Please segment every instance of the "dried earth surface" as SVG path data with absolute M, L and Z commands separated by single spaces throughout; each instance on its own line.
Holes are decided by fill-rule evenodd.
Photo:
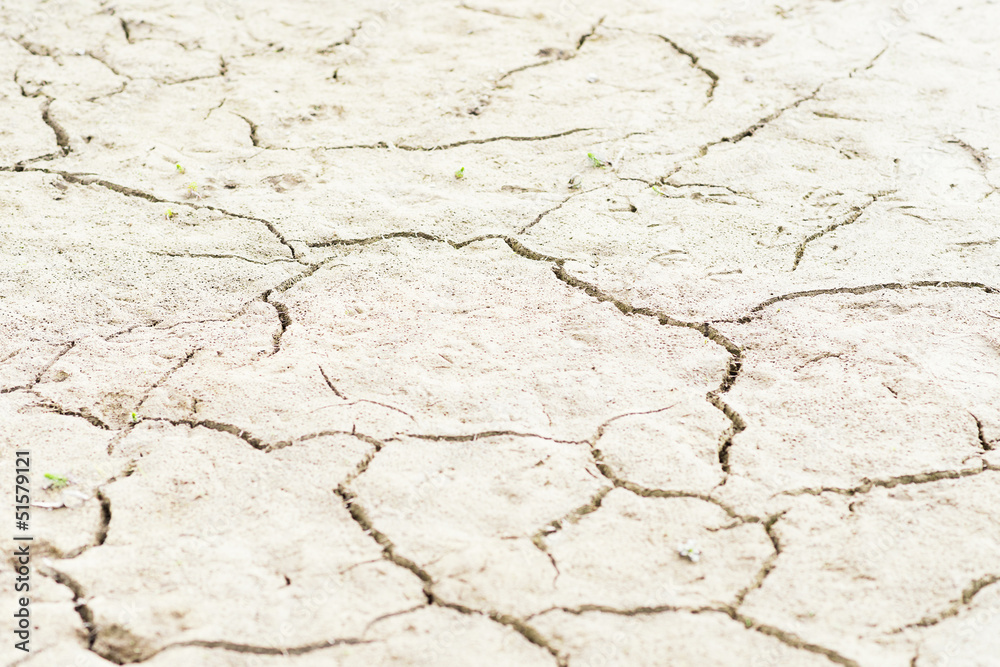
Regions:
M 1000 2 L 817 0 L 707 2 L 347 1 L 0 2 L 0 444 L 8 476 L 16 448 L 32 450 L 32 653 L 18 652 L 5 631 L 0 663 L 27 667 L 409 665 L 590 667 L 683 665 L 987 667 L 1000 655 L 1000 246 Z M 15 594 L 10 555 L 0 582 L 7 628 Z M 13 506 L 13 484 L 3 479 L 4 508 Z

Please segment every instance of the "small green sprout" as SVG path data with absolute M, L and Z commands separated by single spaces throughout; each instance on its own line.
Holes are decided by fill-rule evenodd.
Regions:
M 52 482 L 51 486 L 57 489 L 62 488 L 68 485 L 69 481 L 67 477 L 61 475 L 55 474 L 47 473 L 43 476 Z
M 651 188 L 656 194 L 663 196 L 667 196 L 666 194 L 655 185 L 652 185 Z
M 178 162 L 175 166 L 175 167 L 178 173 L 182 174 L 186 173 L 186 169 L 179 163 Z
M 752 626 L 753 622 L 751 619 L 745 619 L 744 622 L 747 628 L 749 628 Z
M 173 209 L 168 208 L 165 213 L 165 218 L 169 220 L 170 219 L 176 215 L 177 214 L 171 210 Z
M 608 161 L 597 156 L 592 152 L 588 152 L 587 156 L 591 161 L 595 168 L 604 168 L 609 165 Z
M 456 179 L 460 179 L 464 178 L 464 166 L 463 166 L 456 171 L 454 175 Z
M 568 185 L 569 189 L 580 189 L 582 185 L 582 179 L 580 174 L 574 174 L 569 180 Z
M 130 414 L 130 419 L 131 423 L 136 424 L 140 422 L 141 421 L 141 417 L 139 415 L 136 411 L 132 411 Z
M 190 196 L 196 197 L 200 199 L 202 196 L 198 191 L 198 184 L 192 181 L 188 184 L 187 188 Z

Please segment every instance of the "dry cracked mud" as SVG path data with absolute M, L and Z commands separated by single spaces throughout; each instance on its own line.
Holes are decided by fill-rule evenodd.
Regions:
M 827 0 L 655 3 L 641 0 L 342 2 L 14 0 L 0 4 L 0 439 L 10 471 L 15 449 L 32 450 L 32 652 L 19 652 L 6 632 L 0 659 L 9 665 L 492 665 L 569 667 L 689 665 L 988 666 L 1000 655 L 1000 69 L 1000 2 Z M 15 599 L 10 555 L 0 585 L 5 601 Z M 13 484 L 3 483 L 4 507 L 14 506 Z

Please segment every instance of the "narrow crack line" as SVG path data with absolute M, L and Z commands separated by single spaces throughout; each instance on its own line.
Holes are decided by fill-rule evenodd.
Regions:
M 177 648 L 191 647 L 211 649 L 219 649 L 232 652 L 261 655 L 274 655 L 279 656 L 300 655 L 335 647 L 375 643 L 375 640 L 366 640 L 358 638 L 336 638 L 302 645 L 287 647 L 272 647 L 248 644 L 219 640 L 191 640 L 171 643 L 164 646 L 159 650 L 145 658 L 143 661 L 170 649 Z
M 774 525 L 786 512 L 782 512 L 766 518 L 762 523 L 764 530 L 772 544 L 774 551 L 765 561 L 752 582 L 737 594 L 733 605 L 726 610 L 732 616 L 742 606 L 747 596 L 753 591 L 762 587 L 766 578 L 773 570 L 782 551 L 779 539 L 774 529 Z
M 712 147 L 726 143 L 734 144 L 752 136 L 758 131 L 781 117 L 785 113 L 798 107 L 805 102 L 813 100 L 817 96 L 824 84 L 821 84 L 810 93 L 760 119 L 740 132 L 702 145 L 698 150 L 696 157 L 704 157 Z
M 817 232 L 813 233 L 802 241 L 796 251 L 792 268 L 792 272 L 796 270 L 805 252 L 807 245 L 813 241 L 841 227 L 852 224 L 862 217 L 867 210 L 871 206 L 884 196 L 892 193 L 888 191 L 884 191 L 869 195 L 870 200 L 866 203 L 858 206 L 853 206 L 851 213 L 842 220 L 834 223 Z
M 147 251 L 151 255 L 181 258 L 200 258 L 223 259 L 234 259 L 265 266 L 278 262 L 296 262 L 297 260 L 289 258 L 277 258 L 265 261 L 250 259 L 242 256 L 230 254 L 202 253 L 197 253 L 185 252 L 181 253 L 171 252 Z
M 700 57 L 682 47 L 672 39 L 661 34 L 654 35 L 667 43 L 675 52 L 689 59 L 692 67 L 698 70 L 710 80 L 709 88 L 706 92 L 706 96 L 710 102 L 713 99 L 715 90 L 719 83 L 719 76 L 713 71 L 700 64 Z
M 101 546 L 106 542 L 112 517 L 111 501 L 104 493 L 102 489 L 98 488 L 96 492 L 96 497 L 99 501 L 101 509 L 101 521 L 95 535 L 95 542 L 93 546 Z
M 746 429 L 746 423 L 739 414 L 720 398 L 717 391 L 710 391 L 706 396 L 707 400 L 730 420 L 731 424 L 722 436 L 717 453 L 717 457 L 721 468 L 727 475 L 731 472 L 729 458 L 729 453 L 735 437 Z M 730 359 L 731 369 L 724 382 L 729 383 L 725 390 L 731 386 L 738 374 L 741 363 L 738 359 Z
M 279 301 L 272 300 L 272 296 L 276 293 L 283 293 L 301 281 L 311 276 L 322 267 L 335 259 L 331 257 L 310 265 L 299 273 L 283 281 L 276 286 L 265 291 L 260 295 L 259 300 L 273 307 L 277 313 L 280 327 L 272 336 L 273 345 L 272 356 L 280 351 L 283 336 L 293 322 L 292 318 L 287 306 Z
M 197 347 L 191 349 L 185 356 L 165 372 L 145 391 L 133 410 L 138 414 L 145 402 L 149 398 L 151 394 L 165 382 L 174 374 L 194 358 L 196 353 L 203 348 Z
M 893 488 L 900 485 L 923 484 L 949 479 L 958 479 L 981 474 L 988 471 L 993 471 L 991 467 L 984 463 L 978 467 L 955 470 L 946 470 L 911 474 L 879 479 L 873 479 L 863 478 L 862 483 L 854 487 L 811 487 L 779 492 L 772 497 L 780 496 L 819 495 L 826 493 L 832 493 L 850 496 L 867 493 L 876 488 Z
M 838 294 L 848 294 L 861 295 L 880 290 L 905 290 L 925 287 L 946 288 L 959 288 L 980 289 L 989 294 L 1000 294 L 1000 289 L 976 282 L 956 281 L 936 281 L 926 280 L 907 283 L 886 283 L 846 288 L 829 288 L 795 292 L 771 298 L 750 309 L 750 315 L 740 318 L 736 322 L 742 324 L 751 321 L 753 313 L 757 313 L 778 302 L 807 297 Z
M 373 626 L 385 620 L 392 618 L 410 614 L 414 612 L 426 609 L 432 603 L 428 602 L 405 609 L 380 615 L 369 622 L 361 634 L 362 637 L 366 636 Z M 368 562 L 378 562 L 383 559 L 379 559 L 377 560 Z
M 603 16 L 594 24 L 593 24 L 588 33 L 583 34 L 578 40 L 576 46 L 576 50 L 580 51 L 586 42 L 595 35 L 596 31 L 603 23 L 607 17 Z
M 579 616 L 590 613 L 602 613 L 629 617 L 651 615 L 670 612 L 699 613 L 715 613 L 726 614 L 723 610 L 708 606 L 694 607 L 670 605 L 643 606 L 625 609 L 596 604 L 585 604 L 575 607 L 564 607 L 560 606 L 552 607 L 528 616 L 529 620 L 542 615 L 557 611 Z
M 93 103 L 100 99 L 105 99 L 119 94 L 123 92 L 127 89 L 127 81 L 123 81 L 121 85 L 116 89 L 109 93 L 94 96 L 87 98 L 86 97 L 87 101 Z
M 119 337 L 126 335 L 139 328 L 155 328 L 162 320 L 153 320 L 148 323 L 140 323 L 132 325 L 124 329 L 104 337 L 104 340 L 109 342 Z M 165 330 L 172 328 L 172 326 L 164 329 Z
M 777 627 L 759 623 L 749 617 L 733 612 L 730 617 L 740 622 L 747 628 L 768 636 L 772 637 L 793 648 L 806 651 L 825 656 L 831 662 L 849 667 L 860 667 L 859 663 L 831 649 L 804 640 L 793 633 L 785 631 Z
M 985 153 L 981 150 L 975 148 L 963 140 L 957 138 L 947 139 L 945 143 L 958 145 L 971 155 L 981 170 L 986 170 L 988 165 L 988 159 Z
M 969 413 L 976 423 L 978 439 L 981 447 L 984 451 L 993 451 L 995 447 L 994 443 L 989 442 L 986 438 L 982 421 L 975 415 L 970 412 Z
M 322 248 L 340 246 L 363 245 L 372 244 L 394 239 L 403 238 L 422 239 L 441 243 L 445 243 L 457 248 L 459 247 L 455 242 L 422 232 L 398 231 L 369 237 L 348 239 L 335 239 L 327 241 L 307 243 L 308 247 L 315 248 Z M 487 237 L 480 237 L 475 240 L 481 240 Z
M 69 575 L 56 569 L 49 563 L 43 560 L 43 565 L 39 570 L 40 574 L 49 578 L 69 589 L 73 596 L 74 609 L 80 618 L 87 633 L 87 650 L 92 651 L 97 637 L 97 633 L 93 613 L 85 603 L 86 594 L 82 585 Z
M 129 44 L 134 44 L 134 42 L 130 32 L 129 24 L 124 18 L 120 18 L 119 20 L 121 28 L 126 39 Z
M 425 151 L 446 150 L 467 145 L 478 145 L 502 141 L 526 142 L 535 141 L 545 141 L 583 132 L 595 131 L 595 128 L 576 128 L 546 135 L 526 136 L 517 136 L 505 135 L 480 139 L 468 139 L 446 144 L 441 144 L 429 147 L 400 144 L 394 147 L 402 150 L 411 151 Z
M 500 88 L 503 81 L 514 74 L 531 69 L 548 65 L 557 62 L 574 58 L 578 54 L 574 53 L 561 54 L 557 57 L 545 59 L 541 61 L 523 65 L 510 70 L 501 75 L 494 83 L 494 88 Z
M 38 44 L 25 40 L 23 36 L 19 38 L 10 37 L 10 39 L 30 54 L 41 57 L 50 57 L 54 58 L 57 54 L 53 53 L 47 46 Z
M 325 47 L 321 48 L 315 52 L 319 55 L 327 55 L 334 54 L 338 47 L 347 46 L 351 46 L 364 26 L 366 21 L 361 19 L 356 26 L 351 27 L 347 35 L 339 41 L 332 43 Z M 334 70 L 332 79 L 337 80 L 339 68 Z
M 576 192 L 571 194 L 554 206 L 543 211 L 530 223 L 525 226 L 517 232 L 517 235 L 525 234 L 529 229 L 540 223 L 544 217 L 553 212 L 560 209 L 571 200 L 579 195 L 588 193 L 600 189 L 605 186 L 601 186 L 584 191 Z
M 253 435 L 248 431 L 232 424 L 211 420 L 173 419 L 162 417 L 146 417 L 143 421 L 156 421 L 165 422 L 177 426 L 187 426 L 193 429 L 199 427 L 232 435 L 242 440 L 258 451 L 266 452 L 292 445 L 290 441 L 286 441 L 270 444 Z
M 0 172 L 18 172 L 29 171 L 26 166 L 39 162 L 51 161 L 63 156 L 61 150 L 59 151 L 50 153 L 21 160 L 10 166 L 0 166 Z
M 370 444 L 375 448 L 375 452 L 379 451 L 384 445 L 383 442 L 365 434 L 359 433 L 355 430 L 350 431 L 334 430 L 325 430 L 301 436 L 295 439 L 295 442 L 303 442 L 320 437 L 342 435 L 351 436 Z M 368 462 L 363 462 L 363 468 L 360 463 L 357 474 L 352 474 L 348 479 L 352 479 L 365 470 Z
M 486 439 L 496 437 L 507 437 L 534 438 L 562 444 L 579 444 L 584 441 L 563 440 L 539 434 L 502 430 L 478 432 L 474 434 L 456 435 L 418 434 L 404 434 L 408 437 L 418 439 L 434 441 L 455 442 L 475 442 L 481 439 Z
M 529 642 L 548 652 L 555 660 L 558 667 L 568 667 L 568 660 L 557 651 L 542 634 L 523 620 L 516 617 L 491 610 L 487 611 L 474 609 L 460 604 L 442 600 L 430 593 L 432 604 L 453 610 L 463 614 L 484 616 L 499 624 L 507 626 L 518 633 Z
M 850 78 L 859 71 L 867 71 L 872 69 L 880 58 L 888 51 L 890 44 L 886 44 L 878 53 L 874 55 L 872 59 L 862 68 L 860 70 L 856 69 L 852 71 L 849 75 Z
M 665 407 L 651 410 L 631 412 L 617 415 L 600 424 L 596 430 L 595 434 L 589 442 L 593 445 L 602 438 L 608 426 L 617 421 L 628 417 L 655 414 L 665 412 L 677 406 L 680 403 L 674 403 Z
M 44 123 L 49 126 L 55 136 L 56 142 L 65 157 L 72 151 L 68 134 L 65 130 L 53 117 L 50 110 L 51 104 L 55 99 L 46 95 L 46 99 L 41 108 L 41 116 Z
M 348 400 L 346 396 L 339 391 L 329 378 L 322 367 L 323 366 L 318 366 L 321 374 L 324 380 L 327 385 L 336 396 L 344 400 Z
M 17 349 L 1 359 L 0 360 L 0 365 L 19 355 L 24 349 L 23 347 Z
M 777 120 L 788 111 L 796 109 L 804 103 L 815 99 L 823 88 L 834 81 L 844 78 L 849 78 L 859 71 L 866 69 L 870 69 L 889 47 L 885 47 L 877 54 L 863 67 L 859 66 L 852 69 L 845 77 L 841 76 L 820 84 L 810 93 L 775 111 L 759 120 L 738 133 L 716 140 L 711 141 L 701 146 L 697 151 L 696 158 L 704 157 L 712 147 L 725 143 L 734 144 L 752 136 L 758 131 Z
M 253 147 L 260 147 L 258 136 L 258 125 L 245 116 L 244 115 L 233 112 L 233 114 L 245 121 L 249 127 L 249 134 Z
M 352 406 L 361 403 L 366 403 L 376 405 L 401 414 L 407 417 L 413 422 L 417 421 L 411 414 L 397 407 L 381 402 L 368 399 L 360 399 L 350 402 L 324 406 L 311 410 L 309 414 L 325 409 L 334 408 L 340 408 Z M 347 397 L 340 396 L 343 398 Z
M 110 64 L 104 56 L 88 49 L 84 54 L 85 56 L 89 57 L 102 65 L 109 70 L 115 75 L 124 79 L 131 80 L 132 77 L 124 74 Z
M 930 627 L 959 614 L 963 608 L 970 604 L 977 594 L 984 589 L 1000 581 L 1000 575 L 988 574 L 973 581 L 963 589 L 960 597 L 953 601 L 949 608 L 937 614 L 925 617 L 917 621 L 892 630 L 889 634 L 897 634 L 907 629 L 921 627 Z
M 97 185 L 126 196 L 141 198 L 154 203 L 170 204 L 214 211 L 230 217 L 258 222 L 264 225 L 272 235 L 276 237 L 281 244 L 287 247 L 293 259 L 297 259 L 295 250 L 272 222 L 265 219 L 233 212 L 213 205 L 167 200 L 141 190 L 102 179 L 93 174 L 68 172 L 64 171 L 40 168 L 15 168 L 14 171 L 28 171 L 46 173 L 59 176 L 70 183 L 81 185 Z
M 64 408 L 58 403 L 33 389 L 25 388 L 26 391 L 40 398 L 37 407 L 44 409 L 50 412 L 65 416 L 75 417 L 83 419 L 92 425 L 101 429 L 109 431 L 118 429 L 113 429 L 99 418 L 91 413 L 85 408 L 78 410 L 72 410 Z
M 356 495 L 346 488 L 345 484 L 339 484 L 335 492 L 341 497 L 346 508 L 356 523 L 382 547 L 383 557 L 387 560 L 413 573 L 424 585 L 425 594 L 431 599 L 430 587 L 433 581 L 430 575 L 411 560 L 397 554 L 395 546 L 385 534 L 375 528 L 367 513 L 356 499 Z
M 585 504 L 574 509 L 560 518 L 548 522 L 533 535 L 531 539 L 534 546 L 548 555 L 557 571 L 557 579 L 559 572 L 554 559 L 548 551 L 545 538 L 562 530 L 566 524 L 576 524 L 580 518 L 594 512 L 600 508 L 606 495 L 616 487 L 612 485 L 603 487 Z
M 501 12 L 500 10 L 488 8 L 481 8 L 473 7 L 462 1 L 458 6 L 460 8 L 499 17 L 520 20 L 522 20 L 526 17 Z
M 445 144 L 440 144 L 432 146 L 422 146 L 403 144 L 391 144 L 387 142 L 378 142 L 374 144 L 362 144 L 322 147 L 321 150 L 375 149 L 387 149 L 392 148 L 407 151 L 429 151 L 446 150 L 467 145 L 478 145 L 502 141 L 544 141 L 558 138 L 578 133 L 593 131 L 597 128 L 575 128 L 568 130 L 548 135 L 528 136 L 515 136 L 507 135 L 477 139 L 467 139 Z
M 50 362 L 40 369 L 33 380 L 29 382 L 27 386 L 23 387 L 26 390 L 31 391 L 35 385 L 42 383 L 42 379 L 45 375 L 58 361 L 75 347 L 77 341 L 74 340 L 64 344 L 64 346 L 53 358 Z

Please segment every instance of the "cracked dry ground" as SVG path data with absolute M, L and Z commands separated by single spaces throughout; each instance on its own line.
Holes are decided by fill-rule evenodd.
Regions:
M 4 460 L 25 446 L 33 452 L 33 650 L 24 656 L 5 635 L 2 662 L 23 665 L 572 665 L 991 665 L 1000 653 L 1000 202 L 998 4 L 796 0 L 789 3 L 517 2 L 108 2 L 51 0 L 0 4 L 0 419 Z M 43 473 L 67 476 L 69 486 L 43 489 Z M 690 540 L 702 551 L 696 563 L 677 553 Z M 14 598 L 9 555 L 0 591 Z

